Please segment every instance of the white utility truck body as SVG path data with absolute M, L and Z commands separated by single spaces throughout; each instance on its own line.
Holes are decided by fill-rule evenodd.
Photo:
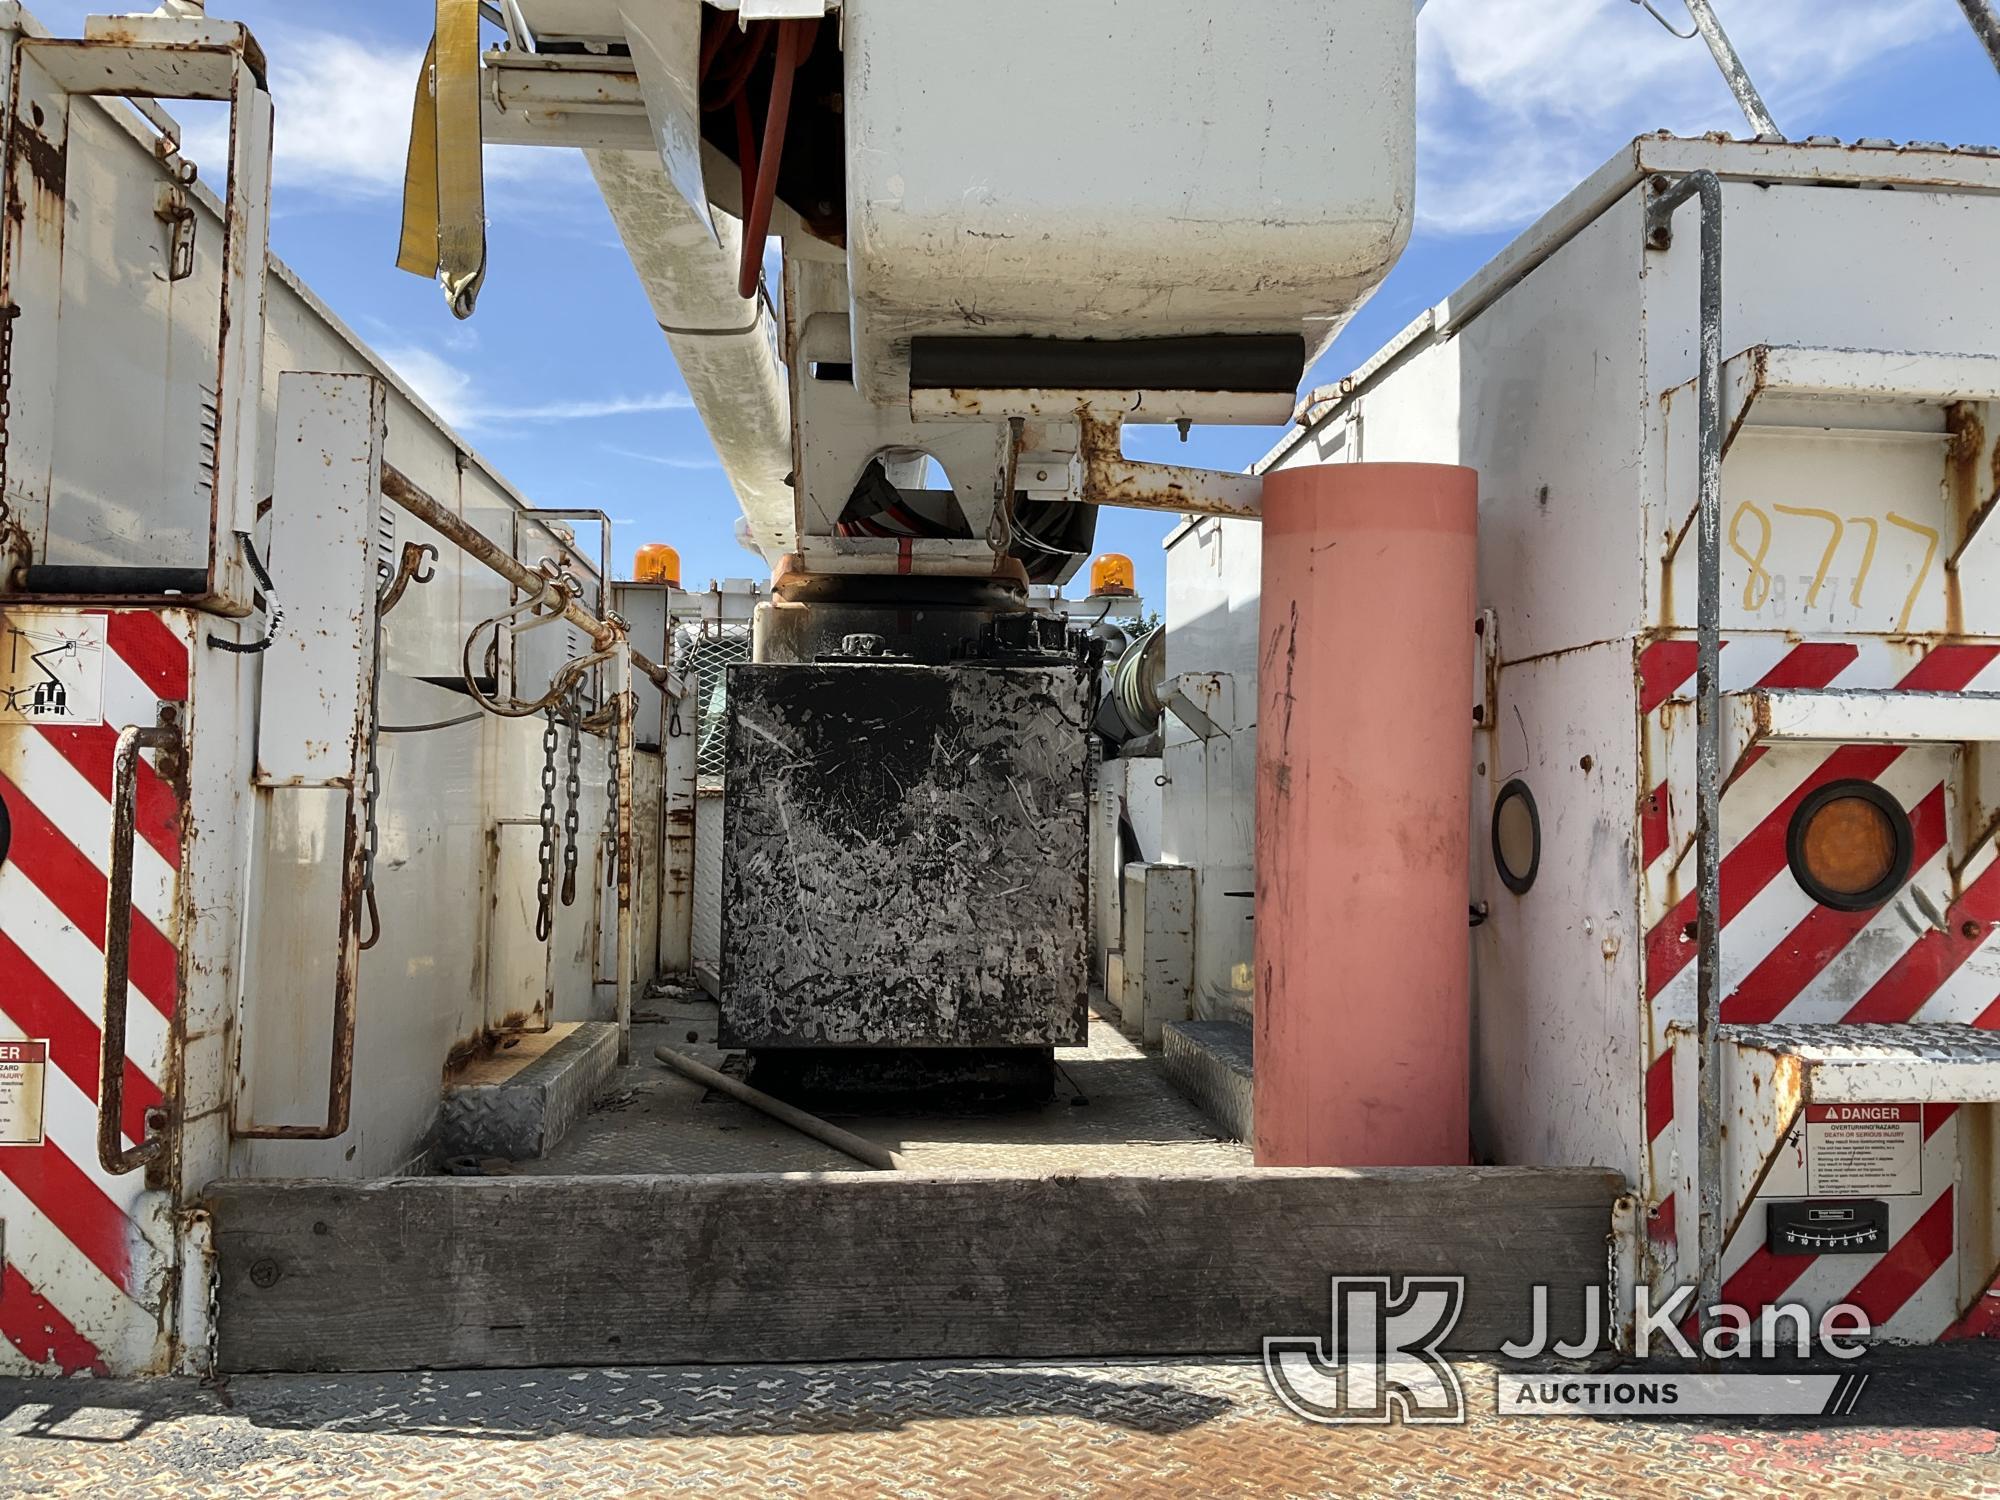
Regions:
M 0 1362 L 10 1368 L 141 1372 L 205 1367 L 212 1312 L 200 1189 L 221 1176 L 396 1173 L 427 1157 L 447 1062 L 498 1033 L 613 1015 L 616 889 L 607 872 L 607 734 L 582 733 L 581 890 L 536 937 L 536 844 L 545 721 L 477 717 L 425 733 L 394 729 L 465 717 L 459 645 L 475 622 L 504 613 L 520 593 L 379 494 L 385 462 L 529 563 L 554 557 L 598 610 L 610 609 L 596 518 L 539 516 L 265 249 L 270 104 L 248 34 L 214 22 L 191 51 L 183 30 L 57 43 L 17 4 L 0 6 L 9 214 L 0 276 L 13 339 L 5 376 L 7 584 L 0 588 L 0 784 L 8 838 L 0 856 L 0 1026 L 41 1053 L 15 1066 L 0 1174 L 7 1271 Z M 103 81 L 183 93 L 236 90 L 241 154 L 222 198 L 192 177 L 152 113 L 77 90 L 103 59 Z M 642 982 L 660 968 L 661 699 L 634 762 Z M 502 638 L 490 672 L 538 684 L 580 649 L 581 632 L 560 623 Z M 127 973 L 122 1035 L 105 1048 L 107 971 L 115 954 Z M 106 1057 L 125 1097 L 101 1158 L 100 1069 Z M 126 918 L 106 898 L 122 870 L 132 893 Z M 120 756 L 121 733 L 159 731 Z M 258 583 L 238 531 L 271 574 Z M 649 650 L 666 656 L 664 611 Z
M 1692 206 L 1665 248 L 1649 245 L 1647 210 L 1658 183 L 1709 170 L 1721 180 L 1723 401 L 1721 831 L 1723 1296 L 1751 1313 L 1782 1296 L 1861 1305 L 1883 1337 L 1922 1341 L 1991 1326 L 2000 1264 L 1993 1130 L 2000 1103 L 2000 778 L 2000 540 L 1990 524 L 2000 484 L 2000 301 L 1977 293 L 2000 218 L 2000 152 L 1645 138 L 1618 154 L 1456 294 L 1417 320 L 1346 381 L 1308 398 L 1309 420 L 1260 465 L 1413 461 L 1464 464 L 1481 472 L 1479 671 L 1467 699 L 1475 746 L 1474 1123 L 1479 1154 L 1497 1162 L 1606 1162 L 1626 1174 L 1636 1194 L 1622 1249 L 1656 1291 L 1694 1281 L 1698 1262 L 1694 629 L 1700 591 L 1693 540 L 1702 269 Z M 1205 521 L 1170 540 L 1169 671 L 1243 670 L 1258 553 L 1237 523 Z M 1909 847 L 1892 883 L 1860 904 L 1828 905 L 1796 877 L 1787 837 L 1814 792 L 1876 786 L 1905 813 Z M 1169 853 L 1206 870 L 1233 871 L 1249 843 L 1219 812 L 1240 746 L 1193 743 L 1168 792 Z M 1509 787 L 1523 787 L 1537 814 L 1539 864 L 1503 879 L 1494 817 Z M 1866 1221 L 1787 1246 L 1771 1215 L 1834 1198 L 1872 1203 Z M 1200 966 L 1205 995 L 1250 941 L 1231 932 Z M 1222 578 L 1236 608 L 1216 614 Z

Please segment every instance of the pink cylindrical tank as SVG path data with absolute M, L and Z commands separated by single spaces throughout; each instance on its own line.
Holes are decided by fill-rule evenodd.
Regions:
M 1277 471 L 1265 477 L 1256 782 L 1254 1148 L 1260 1166 L 1456 1165 L 1468 1161 L 1469 1065 L 1469 791 L 1474 673 L 1477 475 L 1467 468 L 1414 464 L 1338 464 Z

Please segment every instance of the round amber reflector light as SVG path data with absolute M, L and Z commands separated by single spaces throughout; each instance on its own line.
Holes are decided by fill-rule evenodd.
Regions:
M 1788 859 L 1796 881 L 1816 901 L 1839 910 L 1860 911 L 1880 906 L 1907 881 L 1913 857 L 1913 835 L 1908 815 L 1896 799 L 1872 782 L 1842 781 L 1817 789 L 1798 806 L 1788 830 Z
M 1537 876 L 1541 854 L 1541 830 L 1536 802 L 1525 781 L 1516 778 L 1505 785 L 1496 799 L 1491 832 L 1492 852 L 1497 871 L 1504 885 L 1515 894 L 1524 894 L 1532 887 Z

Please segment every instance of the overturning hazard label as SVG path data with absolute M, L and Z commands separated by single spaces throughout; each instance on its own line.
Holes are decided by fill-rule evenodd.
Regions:
M 0 1040 L 0 1146 L 21 1145 L 37 1146 L 43 1143 L 43 1129 L 47 1044 L 45 1040 Z
M 105 615 L 11 609 L 0 615 L 0 723 L 96 724 L 103 721 L 102 696 L 107 630 Z
M 1830 1104 L 1805 1107 L 1804 1148 L 1808 1195 L 1830 1197 L 1872 1197 L 1921 1194 L 1922 1190 L 1922 1106 L 1917 1104 Z

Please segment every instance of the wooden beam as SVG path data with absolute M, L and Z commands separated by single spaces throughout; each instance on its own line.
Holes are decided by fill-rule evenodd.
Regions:
M 223 1370 L 319 1370 L 976 1357 L 1040 1358 L 1257 1352 L 1265 1335 L 1327 1335 L 1331 1274 L 1446 1274 L 1468 1278 L 1465 1311 L 1446 1348 L 1483 1352 L 1528 1331 L 1531 1286 L 1546 1283 L 1559 1335 L 1578 1332 L 1583 1287 L 1602 1284 L 1617 1174 L 1591 1169 L 1468 1168 L 1383 1170 L 1277 1169 L 1139 1176 L 805 1174 L 232 1182 L 210 1190 L 220 1268 L 220 1360 Z

